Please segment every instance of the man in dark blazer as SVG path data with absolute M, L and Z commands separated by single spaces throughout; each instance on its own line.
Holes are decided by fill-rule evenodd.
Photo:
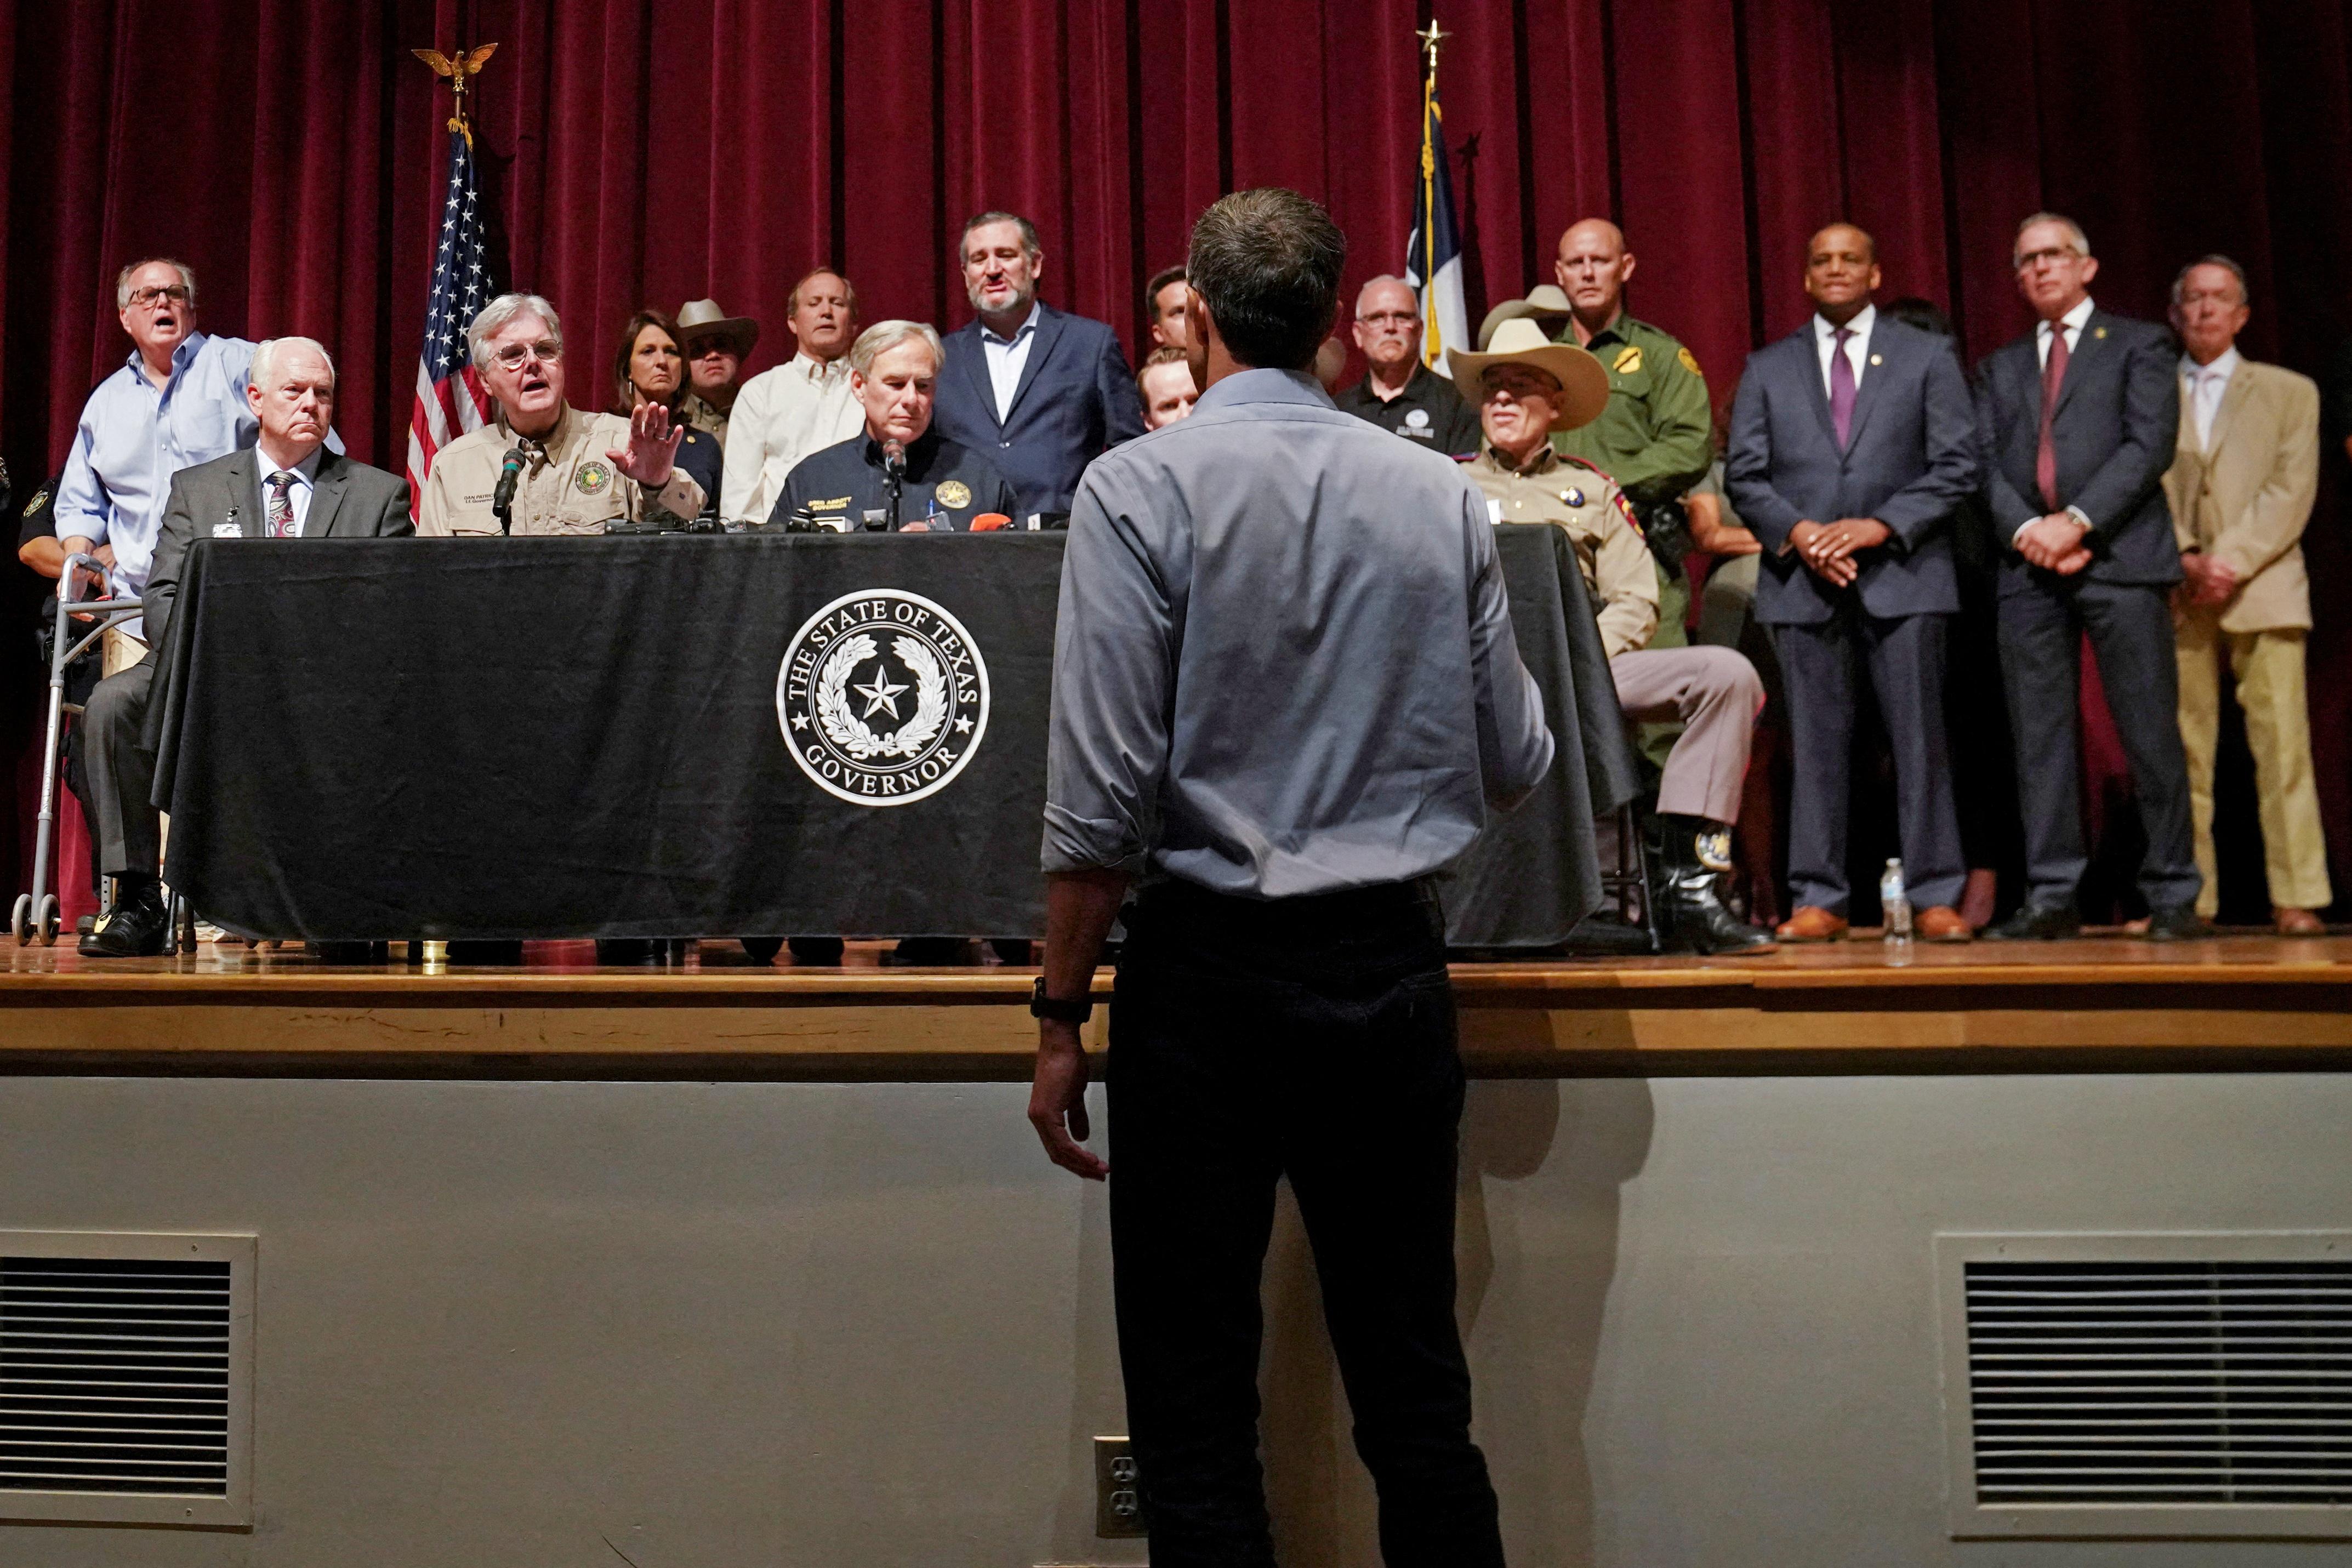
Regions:
M 83 956 L 149 956 L 163 951 L 170 925 L 158 878 L 162 830 L 152 799 L 156 758 L 142 737 L 156 659 L 169 644 L 178 581 L 197 538 L 299 538 L 408 536 L 413 532 L 406 480 L 340 455 L 324 445 L 334 409 L 334 369 L 323 347 L 307 338 L 282 338 L 259 343 L 253 355 L 247 394 L 259 423 L 257 446 L 181 470 L 173 476 L 143 600 L 152 656 L 99 684 L 83 713 L 100 867 L 116 883 L 112 906 L 79 946 Z
M 1033 514 L 1051 524 L 1066 518 L 1080 476 L 1095 455 L 1145 431 L 1139 393 L 1112 329 L 1104 323 L 1052 309 L 1035 298 L 1044 262 L 1035 230 L 1025 218 L 992 211 L 969 221 L 960 240 L 959 256 L 968 296 L 979 318 L 946 338 L 946 363 L 939 383 L 935 420 L 946 437 L 989 457 L 1017 491 L 1020 514 L 1013 526 L 1024 528 Z
M 2087 862 L 2079 810 L 2079 643 L 2087 632 L 2133 778 L 2147 843 L 2139 883 L 2150 907 L 2148 937 L 2171 941 L 2207 933 L 2193 906 L 2202 882 L 2192 853 L 2190 794 L 2177 715 L 2177 666 L 2168 592 L 2183 573 L 2162 481 L 2174 455 L 2179 420 L 2178 351 L 2163 328 L 2098 310 L 2086 291 L 2098 268 L 2078 224 L 2044 212 L 2021 225 L 2012 253 L 2021 291 L 2041 319 L 2033 332 L 1990 354 L 1980 367 L 1975 403 L 1985 465 L 1984 492 L 2000 563 L 1997 610 L 2027 844 L 2029 894 L 2020 913 L 1985 934 L 2000 939 L 2067 937 L 2080 930 L 2076 892 Z
M 1866 667 L 1894 749 L 1901 847 L 1917 934 L 1931 941 L 1968 941 L 1973 931 L 1956 908 L 1966 879 L 1943 719 L 1946 634 L 1958 604 L 1949 518 L 1978 484 L 1975 432 L 1969 391 L 1950 342 L 1878 314 L 1870 297 L 1881 279 L 1872 236 L 1850 224 L 1833 224 L 1809 240 L 1803 285 L 1817 311 L 1802 329 L 1751 356 L 1734 400 L 1725 485 L 1731 506 L 1765 545 L 1754 610 L 1771 631 L 1784 679 L 1796 763 L 1789 852 L 1794 913 L 1776 932 L 1781 942 L 1832 941 L 1847 934 L 1851 899 L 1845 849 L 1857 665 Z

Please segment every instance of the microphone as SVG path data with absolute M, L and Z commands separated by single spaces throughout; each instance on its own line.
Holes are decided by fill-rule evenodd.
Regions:
M 888 531 L 898 531 L 900 525 L 901 489 L 906 467 L 906 449 L 902 441 L 893 437 L 885 440 L 882 445 L 888 501 L 887 515 L 885 526 Z
M 524 444 L 520 441 L 505 454 L 492 499 L 492 509 L 499 522 L 502 535 L 510 533 L 510 515 L 513 499 L 520 477 L 527 461 Z

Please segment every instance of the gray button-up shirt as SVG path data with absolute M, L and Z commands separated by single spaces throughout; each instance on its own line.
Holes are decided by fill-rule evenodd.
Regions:
M 1483 828 L 1486 804 L 1507 808 L 1534 789 L 1554 756 L 1537 687 L 1518 657 L 1484 497 L 1455 464 L 1339 410 L 1308 375 L 1258 369 L 1227 376 L 1201 397 L 1189 418 L 1109 450 L 1088 466 L 1076 495 L 1061 587 L 1054 676 L 1043 865 L 1048 873 L 1101 867 L 1153 868 L 1220 892 L 1272 899 L 1404 881 L 1435 870 L 1462 853 Z

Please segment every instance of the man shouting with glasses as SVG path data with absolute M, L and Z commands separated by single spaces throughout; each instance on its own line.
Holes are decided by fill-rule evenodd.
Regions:
M 657 508 L 685 519 L 699 517 L 705 499 L 699 485 L 673 465 L 681 433 L 664 406 L 648 401 L 629 416 L 580 412 L 565 401 L 564 345 L 558 315 L 547 300 L 534 294 L 501 295 L 483 309 L 467 329 L 471 358 L 500 410 L 497 420 L 452 442 L 436 455 L 425 488 L 419 536 L 544 535 L 600 534 L 613 520 L 640 520 Z M 495 503 L 509 453 L 520 452 L 520 465 L 510 494 L 509 528 L 502 530 Z
M 254 446 L 258 428 L 247 392 L 255 343 L 242 339 L 207 336 L 195 329 L 197 283 L 192 268 L 174 259 L 134 261 L 118 275 L 116 293 L 121 323 L 136 346 L 126 365 L 100 382 L 87 400 L 53 506 L 56 531 L 65 553 L 92 553 L 109 566 L 109 591 L 116 597 L 136 597 L 144 592 L 173 478 L 178 471 Z M 135 618 L 108 629 L 104 672 L 112 674 L 139 662 L 146 651 L 143 624 Z M 339 454 L 342 445 L 330 432 L 327 445 Z

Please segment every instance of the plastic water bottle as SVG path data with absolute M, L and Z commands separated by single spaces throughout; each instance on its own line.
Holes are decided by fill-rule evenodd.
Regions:
M 1881 880 L 1880 891 L 1883 911 L 1883 940 L 1891 950 L 1908 951 L 1912 942 L 1912 909 L 1908 899 L 1903 866 L 1899 858 L 1889 858 Z

